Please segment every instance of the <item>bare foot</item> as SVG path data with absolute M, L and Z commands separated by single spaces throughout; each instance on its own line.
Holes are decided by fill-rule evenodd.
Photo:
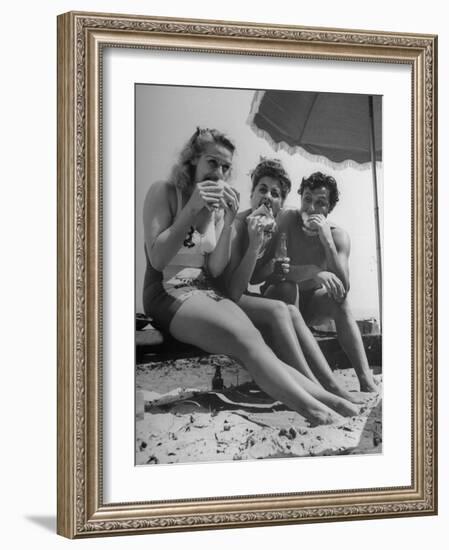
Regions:
M 328 391 L 339 397 L 348 401 L 351 403 L 358 405 L 364 404 L 371 397 L 364 395 L 360 395 L 361 391 L 357 394 L 349 392 L 339 387 L 329 388 Z
M 356 416 L 360 413 L 360 407 L 355 405 L 354 404 L 344 400 L 339 401 L 336 406 L 336 411 L 341 415 L 345 417 L 349 417 Z
M 378 387 L 374 381 L 375 380 L 360 380 L 360 391 L 366 393 L 376 393 L 379 391 Z
M 327 425 L 336 423 L 342 421 L 342 416 L 332 411 L 326 412 L 328 411 L 319 411 L 309 415 L 307 419 L 309 421 L 310 427 L 314 427 L 320 425 Z
M 350 396 L 346 399 L 354 404 L 361 405 L 363 405 L 369 402 L 373 397 L 373 396 L 372 392 L 363 392 L 359 391 L 361 392 L 355 392 L 347 394 Z

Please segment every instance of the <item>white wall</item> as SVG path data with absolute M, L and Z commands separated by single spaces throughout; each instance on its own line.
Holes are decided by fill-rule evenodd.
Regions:
M 109 12 L 298 24 L 302 25 L 440 33 L 440 151 L 449 151 L 448 108 L 445 98 L 449 96 L 449 33 L 443 3 L 433 0 L 423 3 L 412 0 L 406 4 L 378 0 L 371 8 L 365 3 L 351 0 L 344 3 L 327 0 L 310 4 L 279 0 L 275 3 L 255 3 L 230 0 L 223 2 L 167 0 L 166 4 L 133 0 L 47 1 L 31 4 L 18 0 L 3 5 L 1 42 L 2 60 L 1 112 L 2 158 L 2 193 L 0 222 L 2 239 L 1 299 L 2 317 L 2 389 L 0 402 L 2 423 L 1 490 L 2 546 L 8 548 L 108 547 L 146 548 L 150 547 L 200 549 L 257 548 L 262 550 L 285 546 L 369 550 L 398 544 L 411 550 L 427 548 L 440 549 L 447 547 L 449 511 L 448 471 L 449 451 L 447 432 L 449 401 L 444 395 L 449 381 L 446 365 L 449 359 L 448 339 L 443 337 L 449 328 L 443 306 L 448 303 L 447 285 L 449 262 L 444 236 L 449 234 L 449 217 L 442 212 L 440 227 L 440 284 L 439 295 L 441 315 L 440 364 L 440 427 L 440 513 L 438 517 L 357 522 L 135 537 L 69 542 L 54 535 L 56 507 L 56 335 L 56 52 L 56 15 L 68 10 L 81 9 Z M 441 169 L 440 205 L 449 204 L 449 192 Z

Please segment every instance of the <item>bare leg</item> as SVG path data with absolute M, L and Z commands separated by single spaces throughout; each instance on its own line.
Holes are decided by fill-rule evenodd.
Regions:
M 317 342 L 303 318 L 298 308 L 298 294 L 297 285 L 292 282 L 285 281 L 275 285 L 270 286 L 265 293 L 264 296 L 272 298 L 276 297 L 284 302 L 288 304 L 291 320 L 304 355 L 312 371 L 322 385 L 329 391 L 353 403 L 360 404 L 364 402 L 362 398 L 352 395 L 341 387 L 337 382 L 328 363 Z
M 260 333 L 237 305 L 228 300 L 216 302 L 204 295 L 194 295 L 184 302 L 175 315 L 170 326 L 170 333 L 179 340 L 196 345 L 211 353 L 221 353 L 233 356 L 243 363 L 262 390 L 304 416 L 311 424 L 325 424 L 334 422 L 340 418 L 338 414 L 314 397 L 298 383 L 298 378 L 291 373 L 295 373 L 314 386 L 318 386 L 278 359 L 272 351 L 265 343 Z
M 287 306 L 280 301 L 244 295 L 240 300 L 238 304 L 254 324 L 262 333 L 270 347 L 278 352 L 278 357 L 284 362 L 293 367 L 304 376 L 300 377 L 295 375 L 302 387 L 318 399 L 344 416 L 352 416 L 358 413 L 358 408 L 353 406 L 354 402 L 351 395 L 340 388 L 333 378 L 332 373 L 313 336 L 309 331 L 310 336 L 316 345 L 328 370 L 329 376 L 335 387 L 339 389 L 341 393 L 328 388 L 324 389 L 315 377 L 311 378 L 300 368 L 303 364 L 310 373 L 310 368 L 307 363 L 301 348 L 290 313 L 289 308 L 295 309 L 294 306 Z M 298 317 L 300 313 L 296 308 Z M 364 401 L 356 401 L 361 404 Z M 347 393 L 347 397 L 342 394 Z
M 289 281 L 282 281 L 277 284 L 269 286 L 264 293 L 264 297 L 274 299 L 280 300 L 287 304 L 292 305 L 299 306 L 299 301 L 298 288 L 297 284 Z
M 238 303 L 239 307 L 246 313 L 255 326 L 260 330 L 270 346 L 276 353 L 280 359 L 300 372 L 305 376 L 319 385 L 320 382 L 310 368 L 299 343 L 291 318 L 288 308 L 282 301 L 243 295 Z
M 311 320 L 316 319 L 331 318 L 335 321 L 338 339 L 343 349 L 347 355 L 359 379 L 361 392 L 373 392 L 377 391 L 377 387 L 375 383 L 369 366 L 360 332 L 353 316 L 347 299 L 340 303 L 338 303 L 330 297 L 323 290 L 319 290 L 315 294 L 309 304 L 307 312 L 310 316 Z
M 355 404 L 361 404 L 365 402 L 365 399 L 354 395 L 347 391 L 339 385 L 318 343 L 303 318 L 300 312 L 295 306 L 289 305 L 288 307 L 295 330 L 302 349 L 312 370 L 324 387 L 329 391 Z

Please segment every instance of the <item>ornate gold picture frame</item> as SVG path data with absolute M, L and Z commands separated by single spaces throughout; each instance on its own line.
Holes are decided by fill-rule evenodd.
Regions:
M 287 524 L 292 523 L 429 515 L 437 513 L 437 212 L 437 37 L 428 35 L 281 26 L 259 24 L 72 12 L 58 16 L 58 534 L 72 538 L 112 535 Z M 408 334 L 411 348 L 404 350 L 403 360 L 410 375 L 410 418 L 404 429 L 411 432 L 408 462 L 410 484 L 389 485 L 357 484 L 353 487 L 299 491 L 294 484 L 291 491 L 269 491 L 261 478 L 259 490 L 248 493 L 194 495 L 188 498 L 181 487 L 177 496 L 155 497 L 149 482 L 146 498 L 105 499 L 105 492 L 112 472 L 105 464 L 107 450 L 104 441 L 108 409 L 104 409 L 104 379 L 108 366 L 104 346 L 105 303 L 104 282 L 107 277 L 103 260 L 103 246 L 108 225 L 104 224 L 106 186 L 104 149 L 104 94 L 109 83 L 104 80 L 104 52 L 111 49 L 128 52 L 192 52 L 206 57 L 235 55 L 248 62 L 262 57 L 271 60 L 313 60 L 371 66 L 404 67 L 410 69 L 410 175 L 405 183 L 412 198 L 406 207 L 409 216 L 411 308 L 401 314 L 411 328 Z M 129 456 L 131 469 L 135 457 Z

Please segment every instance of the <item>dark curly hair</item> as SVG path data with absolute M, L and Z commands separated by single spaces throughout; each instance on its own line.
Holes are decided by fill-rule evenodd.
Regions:
M 298 190 L 298 194 L 302 197 L 305 189 L 308 188 L 313 191 L 314 190 L 323 187 L 327 188 L 329 192 L 329 212 L 331 212 L 339 200 L 339 193 L 336 180 L 331 176 L 324 174 L 320 172 L 315 172 L 307 178 L 303 178 L 301 182 L 300 186 Z
M 270 159 L 261 157 L 260 161 L 251 173 L 251 178 L 252 182 L 251 193 L 253 192 L 261 178 L 266 176 L 274 178 L 278 180 L 280 184 L 282 199 L 285 199 L 291 189 L 291 181 L 280 160 L 276 159 Z

